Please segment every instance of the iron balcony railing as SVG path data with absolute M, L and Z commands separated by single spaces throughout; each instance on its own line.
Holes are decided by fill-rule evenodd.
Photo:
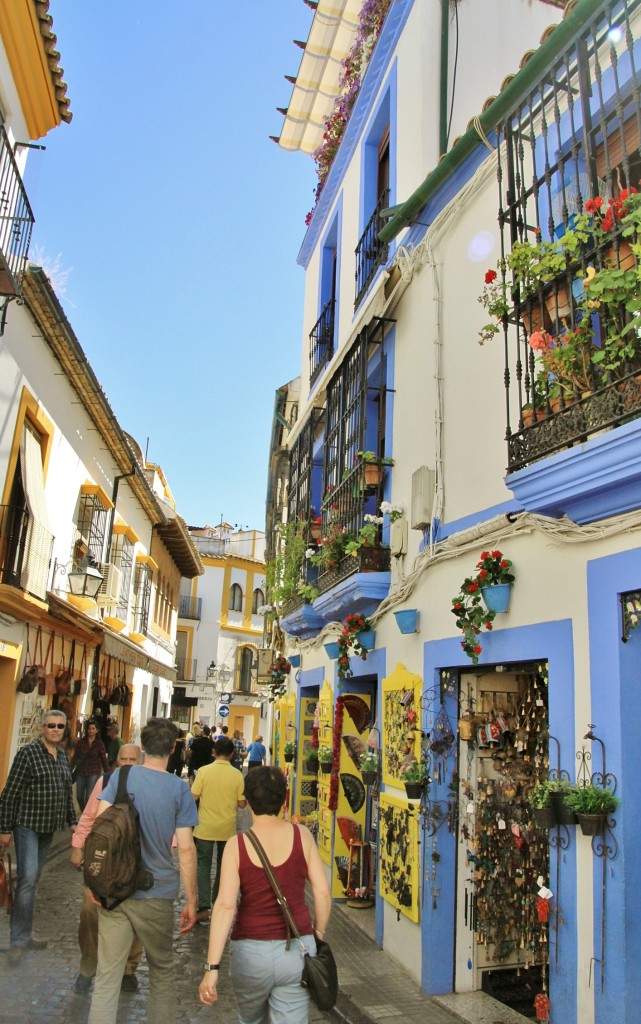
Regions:
M 197 669 L 197 659 L 180 658 L 176 657 L 176 674 L 178 680 L 189 681 L 195 681 Z
M 318 320 L 309 335 L 310 343 L 309 357 L 310 361 L 310 387 L 312 386 L 333 355 L 335 300 L 330 300 L 325 305 Z
M 322 545 L 326 550 L 335 552 L 334 564 L 325 564 L 320 567 L 317 585 L 320 593 L 326 592 L 342 579 L 361 571 L 361 557 L 345 556 L 341 549 L 348 540 L 357 538 L 360 529 L 365 523 L 365 514 L 376 515 L 383 496 L 384 479 L 387 468 L 380 466 L 379 480 L 371 484 L 366 481 L 366 463 L 359 461 L 337 486 L 329 491 L 322 507 Z
M 615 0 L 586 24 L 499 128 L 499 221 L 502 231 L 503 281 L 509 309 L 502 321 L 506 358 L 504 381 L 506 387 L 508 470 L 516 470 L 641 415 L 641 352 L 636 285 L 638 262 L 628 243 L 638 241 L 621 222 L 629 195 L 638 189 L 641 176 L 641 93 L 639 89 L 639 48 L 641 44 L 641 0 Z M 557 269 L 541 268 L 533 255 L 515 282 L 513 266 L 541 243 L 548 243 L 559 256 Z M 608 288 L 592 299 L 589 282 L 601 272 L 614 272 Z M 563 241 L 569 231 L 576 244 L 570 250 Z
M 381 195 L 355 250 L 356 260 L 356 286 L 355 309 L 359 305 L 376 273 L 377 269 L 386 262 L 389 250 L 387 243 L 381 242 L 377 235 L 383 226 L 383 222 L 380 217 L 380 212 L 389 206 L 390 189 L 385 189 Z
M 188 595 L 180 595 L 179 602 L 179 617 L 201 620 L 202 598 L 195 598 Z
M 0 295 L 21 295 L 21 284 L 32 233 L 34 218 L 13 152 L 5 129 L 0 124 Z
M 2 583 L 20 588 L 41 599 L 46 597 L 53 542 L 53 535 L 37 523 L 28 510 L 16 506 L 6 505 L 0 507 L 0 579 Z

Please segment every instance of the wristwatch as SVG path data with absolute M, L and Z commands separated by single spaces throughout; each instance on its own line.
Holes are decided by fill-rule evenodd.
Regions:
M 220 964 L 215 964 L 207 962 L 205 964 L 205 970 L 208 971 L 219 971 Z

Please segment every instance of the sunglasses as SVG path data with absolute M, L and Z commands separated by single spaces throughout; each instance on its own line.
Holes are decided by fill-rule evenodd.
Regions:
M 65 726 L 65 724 L 51 723 L 45 723 L 45 728 L 53 729 L 64 730 Z

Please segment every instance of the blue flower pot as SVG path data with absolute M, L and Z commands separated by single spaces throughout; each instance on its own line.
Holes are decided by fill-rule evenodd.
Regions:
M 369 651 L 373 650 L 375 645 L 375 634 L 374 630 L 369 630 L 358 633 L 358 640 L 363 647 L 364 648 Z
M 511 591 L 511 583 L 502 583 L 485 587 L 481 587 L 481 595 L 488 610 L 498 613 L 504 613 L 508 611 L 510 603 Z
M 418 632 L 418 623 L 419 613 L 417 609 L 408 609 L 394 612 L 396 622 L 401 634 L 410 634 Z
M 299 668 L 301 661 L 301 654 L 290 655 L 289 660 L 291 666 L 295 668 Z
M 330 642 L 323 645 L 326 652 L 328 656 L 331 660 L 337 660 L 339 653 L 339 646 L 338 642 Z

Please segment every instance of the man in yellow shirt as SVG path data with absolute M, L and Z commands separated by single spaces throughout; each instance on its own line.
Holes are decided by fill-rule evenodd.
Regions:
M 197 771 L 191 792 L 198 805 L 198 826 L 193 830 L 197 855 L 198 921 L 203 922 L 209 918 L 210 910 L 218 894 L 222 857 L 227 840 L 236 834 L 237 809 L 246 807 L 244 796 L 244 779 L 242 773 L 230 763 L 235 753 L 234 742 L 226 736 L 217 739 L 214 748 L 216 759 L 213 763 L 202 767 Z M 216 874 L 212 888 L 211 875 L 214 850 L 216 850 Z

